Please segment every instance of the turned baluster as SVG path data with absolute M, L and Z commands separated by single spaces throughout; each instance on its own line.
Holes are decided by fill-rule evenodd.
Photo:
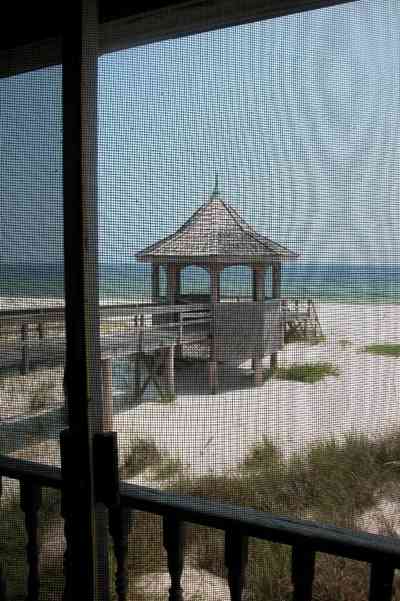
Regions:
M 109 509 L 109 530 L 113 543 L 116 562 L 115 583 L 117 596 L 119 601 L 126 601 L 128 589 L 128 581 L 126 564 L 128 549 L 128 537 L 130 529 L 132 525 L 133 518 L 133 514 L 131 510 L 120 506 L 116 506 Z
M 39 573 L 39 547 L 38 524 L 38 512 L 41 505 L 41 488 L 32 482 L 22 480 L 20 483 L 20 506 L 25 515 L 25 525 L 27 536 L 27 543 L 26 548 L 28 568 L 27 589 L 27 601 L 37 601 L 39 598 L 40 580 Z
M 228 529 L 225 534 L 225 563 L 227 570 L 227 578 L 232 601 L 241 601 L 244 587 L 246 582 L 246 570 L 248 559 L 248 538 L 241 533 L 239 529 Z
M 29 355 L 27 343 L 28 343 L 29 329 L 27 323 L 23 323 L 21 327 L 21 332 L 22 352 L 22 356 L 21 371 L 22 375 L 26 375 L 29 370 Z
M 163 520 L 163 541 L 164 547 L 167 553 L 167 557 L 168 567 L 171 583 L 169 591 L 169 601 L 183 601 L 183 590 L 181 586 L 181 580 L 184 562 L 184 533 L 185 535 L 184 523 L 174 517 L 166 516 Z
M 72 555 L 71 551 L 72 543 L 72 536 L 71 515 L 67 508 L 68 504 L 63 491 L 61 499 L 61 515 L 64 521 L 64 530 L 65 548 L 63 558 L 63 568 L 64 582 L 63 601 L 69 601 L 71 598 L 72 586 L 72 580 L 71 559 Z
M 394 566 L 389 562 L 381 561 L 372 564 L 370 570 L 369 601 L 391 601 L 392 597 L 392 593 L 394 573 Z
M 4 574 L 4 572 L 3 565 L 0 565 L 0 601 L 5 601 L 7 600 L 6 581 Z M 2 495 L 2 478 L 0 475 L 0 498 Z
M 292 581 L 294 589 L 293 592 L 293 601 L 311 601 L 315 568 L 315 552 L 300 546 L 294 546 L 292 550 Z

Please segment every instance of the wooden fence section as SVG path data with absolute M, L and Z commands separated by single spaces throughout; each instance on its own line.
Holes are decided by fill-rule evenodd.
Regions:
M 108 479 L 103 466 L 94 473 L 100 481 L 97 487 L 97 498 L 107 506 L 109 527 L 116 561 L 115 584 L 118 601 L 126 601 L 129 592 L 127 566 L 128 537 L 134 526 L 132 516 L 134 511 L 145 511 L 163 517 L 163 542 L 167 555 L 171 586 L 169 594 L 170 601 L 183 601 L 184 597 L 181 581 L 185 557 L 185 524 L 190 523 L 225 531 L 225 562 L 227 569 L 227 580 L 232 601 L 241 601 L 246 588 L 246 571 L 248 560 L 248 538 L 254 538 L 291 546 L 292 551 L 291 572 L 294 601 L 312 601 L 317 554 L 321 552 L 368 563 L 370 567 L 369 601 L 391 601 L 395 570 L 400 568 L 400 547 L 398 539 L 319 524 L 304 520 L 284 517 L 218 501 L 176 494 L 172 492 L 147 488 L 118 481 L 118 476 Z M 20 505 L 24 513 L 27 539 L 27 576 L 26 585 L 27 599 L 38 601 L 40 592 L 40 544 L 38 534 L 42 487 L 61 489 L 66 546 L 64 557 L 64 585 L 67 592 L 71 557 L 71 545 L 74 535 L 74 524 L 69 523 L 68 502 L 68 483 L 62 481 L 61 469 L 0 456 L 0 476 L 14 479 L 20 482 Z M 7 599 L 5 571 L 2 564 L 0 571 L 0 599 Z M 5 559 L 12 571 L 14 558 L 8 555 Z

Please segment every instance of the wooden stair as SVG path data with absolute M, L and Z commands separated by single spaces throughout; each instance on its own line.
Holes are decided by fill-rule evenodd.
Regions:
M 314 301 L 310 299 L 303 301 L 296 299 L 285 299 L 283 303 L 283 311 L 286 316 L 284 326 L 284 338 L 285 342 L 298 341 L 317 341 L 323 339 L 324 336 Z

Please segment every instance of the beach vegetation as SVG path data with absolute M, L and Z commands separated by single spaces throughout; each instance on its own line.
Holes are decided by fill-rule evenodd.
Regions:
M 36 412 L 41 410 L 47 407 L 51 401 L 54 396 L 55 381 L 49 379 L 45 379 L 38 382 L 31 392 L 29 398 L 29 406 L 31 413 Z
M 359 530 L 359 519 L 362 514 L 374 507 L 378 497 L 392 486 L 398 491 L 400 486 L 400 434 L 391 434 L 376 441 L 362 435 L 348 435 L 339 440 L 334 438 L 309 445 L 304 451 L 285 458 L 271 441 L 266 439 L 254 447 L 239 467 L 239 474 L 205 476 L 192 480 L 182 480 L 173 487 L 179 492 L 242 505 L 266 512 L 311 520 Z M 272 601 L 277 598 L 287 601 L 293 597 L 290 575 L 290 547 L 252 539 L 249 544 L 248 592 L 254 600 Z M 317 561 L 314 594 L 320 601 L 334 601 L 338 599 L 360 601 L 365 598 L 368 585 L 369 572 L 367 564 L 320 554 Z M 224 533 L 197 526 L 189 526 L 188 540 L 189 554 L 196 566 L 219 576 L 224 576 Z M 394 535 L 390 525 L 382 523 L 380 534 Z M 393 599 L 400 601 L 400 587 L 396 582 Z
M 386 343 L 384 344 L 372 344 L 364 347 L 363 351 L 369 353 L 376 355 L 379 355 L 395 357 L 400 357 L 400 343 Z
M 174 477 L 183 471 L 183 466 L 180 458 L 176 456 L 164 455 L 161 461 L 154 466 L 152 472 L 152 478 L 156 481 L 163 481 L 168 480 Z
M 175 402 L 176 398 L 176 394 L 168 390 L 160 390 L 159 393 L 157 400 L 158 402 L 163 404 L 167 404 Z
M 237 470 L 231 473 L 205 475 L 195 478 L 187 476 L 180 468 L 179 476 L 166 490 L 240 505 L 262 511 L 293 517 L 308 518 L 319 522 L 358 529 L 358 517 L 365 511 L 374 507 L 378 498 L 388 489 L 400 490 L 400 433 L 394 433 L 375 440 L 363 435 L 348 435 L 341 438 L 318 441 L 286 458 L 272 441 L 266 438 L 252 449 Z M 291 549 L 287 546 L 250 538 L 246 589 L 245 595 L 255 601 L 272 601 L 278 598 L 287 601 L 293 597 L 290 570 Z M 167 571 L 166 558 L 162 537 L 162 518 L 138 511 L 129 536 L 127 566 L 130 583 L 130 601 L 143 601 L 144 593 L 134 587 L 142 575 Z M 368 585 L 369 569 L 365 564 L 318 553 L 313 596 L 320 601 L 352 600 L 359 601 L 365 598 Z M 53 598 L 55 591 L 62 590 L 62 557 L 63 545 L 56 542 L 54 536 L 62 538 L 59 492 L 47 491 L 41 511 L 42 528 L 41 539 L 53 540 L 52 558 L 47 558 L 48 548 L 44 549 L 42 576 L 44 598 Z M 24 585 L 26 565 L 23 517 L 17 499 L 13 498 L 7 505 L 3 504 L 0 531 L 3 553 L 13 558 L 12 568 L 7 575 L 11 598 L 18 598 Z M 224 561 L 224 533 L 218 530 L 187 524 L 186 543 L 186 564 L 220 577 L 226 576 Z M 134 444 L 136 464 L 132 468 L 136 474 L 149 464 L 157 472 L 164 459 L 153 443 L 137 439 Z M 180 466 L 178 460 L 169 459 L 158 475 L 167 476 L 162 470 Z M 393 599 L 400 601 L 400 585 L 395 581 Z M 394 535 L 389 526 L 382 524 L 382 534 Z M 116 564 L 111 556 L 111 565 Z
M 295 364 L 288 366 L 277 367 L 271 372 L 270 376 L 280 379 L 308 383 L 314 383 L 328 376 L 339 376 L 339 371 L 332 363 L 326 362 L 316 362 L 314 363 Z
M 179 457 L 160 451 L 154 441 L 138 438 L 133 444 L 120 467 L 120 477 L 123 479 L 131 479 L 146 471 L 150 471 L 149 476 L 153 481 L 163 481 L 171 478 L 182 472 L 183 466 Z
M 134 441 L 134 442 L 126 455 L 122 464 L 120 467 L 120 474 L 121 478 L 133 478 L 149 468 L 155 466 L 161 462 L 163 457 L 157 446 L 153 441 L 140 438 Z

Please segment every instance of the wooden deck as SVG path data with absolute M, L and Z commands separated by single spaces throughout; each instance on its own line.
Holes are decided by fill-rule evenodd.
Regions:
M 305 309 L 296 301 L 289 302 L 273 300 L 253 304 L 248 301 L 239 300 L 233 303 L 221 303 L 212 313 L 210 304 L 170 305 L 154 305 L 150 304 L 134 305 L 109 305 L 100 307 L 101 337 L 101 353 L 103 358 L 129 357 L 138 354 L 150 355 L 167 348 L 200 343 L 207 344 L 212 336 L 216 336 L 221 355 L 227 356 L 231 352 L 245 356 L 246 345 L 254 347 L 254 338 L 261 337 L 264 341 L 265 354 L 278 350 L 284 344 L 279 335 L 280 322 L 284 327 L 284 333 L 294 330 L 299 334 L 312 330 L 316 334 L 322 333 L 313 301 L 308 301 Z M 60 308 L 0 311 L 0 368 L 18 368 L 25 374 L 31 367 L 63 364 L 65 353 L 64 310 Z M 279 315 L 279 324 L 271 321 L 274 315 Z M 261 322 L 263 312 L 268 318 Z M 245 333 L 256 328 L 257 332 Z
M 188 307 L 176 306 L 152 306 L 116 305 L 101 308 L 101 357 L 128 357 L 138 353 L 151 354 L 164 348 L 207 341 L 210 329 L 209 305 L 193 305 Z M 56 365 L 64 362 L 65 352 L 64 317 L 63 311 L 51 309 L 46 311 L 41 310 L 8 312 L 0 312 L 0 368 L 20 368 L 24 372 L 31 367 L 38 367 L 42 365 Z M 163 317 L 162 323 L 153 325 L 159 316 Z

